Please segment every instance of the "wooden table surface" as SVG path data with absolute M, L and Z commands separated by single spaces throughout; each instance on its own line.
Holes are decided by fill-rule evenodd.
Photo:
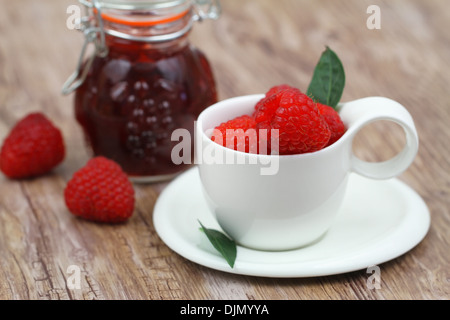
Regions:
M 167 184 L 136 185 L 136 211 L 126 224 L 113 226 L 93 223 L 72 217 L 64 205 L 63 190 L 68 180 L 88 159 L 80 128 L 74 119 L 72 96 L 61 95 L 62 84 L 73 71 L 82 45 L 83 35 L 66 27 L 67 7 L 78 2 L 65 0 L 26 0 L 14 1 L 0 0 L 0 141 L 4 139 L 12 125 L 29 111 L 42 110 L 63 130 L 68 151 L 65 161 L 50 174 L 32 180 L 12 181 L 0 175 L 0 299 L 260 299 L 450 299 L 449 219 L 450 195 L 450 128 L 450 11 L 446 0 L 349 1 L 265 0 L 222 0 L 223 14 L 217 22 L 207 21 L 196 25 L 191 34 L 191 42 L 206 52 L 215 72 L 220 99 L 263 92 L 275 84 L 290 83 L 306 90 L 321 52 L 327 44 L 340 56 L 348 76 L 342 102 L 369 96 L 385 96 L 402 103 L 412 113 L 420 138 L 420 150 L 412 166 L 398 178 L 413 188 L 427 203 L 431 216 L 431 226 L 424 240 L 404 255 L 380 265 L 380 290 L 370 289 L 367 285 L 369 274 L 364 270 L 343 274 L 312 278 L 281 279 L 245 276 L 216 271 L 189 261 L 169 249 L 158 237 L 152 222 L 153 208 L 159 194 Z M 403 133 L 394 125 L 380 123 L 364 129 L 356 138 L 355 149 L 362 158 L 376 161 L 387 159 L 400 150 L 404 141 Z M 369 29 L 367 8 L 374 4 L 380 6 L 381 29 Z M 73 264 L 81 269 L 81 289 L 69 289 L 67 283 L 70 274 L 67 269 Z

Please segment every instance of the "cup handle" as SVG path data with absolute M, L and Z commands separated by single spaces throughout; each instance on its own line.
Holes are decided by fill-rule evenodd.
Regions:
M 364 161 L 359 158 L 351 151 L 351 157 L 350 162 L 352 171 L 369 178 L 376 179 L 388 179 L 399 175 L 407 169 L 412 163 L 418 151 L 419 139 L 412 117 L 405 107 L 397 102 L 387 98 L 381 97 L 368 97 L 339 105 L 339 113 L 344 123 L 348 129 L 346 133 L 350 135 L 349 144 L 349 148 L 352 148 L 353 139 L 358 131 L 369 123 L 380 120 L 385 120 L 392 121 L 400 125 L 404 130 L 406 137 L 406 143 L 402 151 L 392 158 L 383 162 L 370 162 Z

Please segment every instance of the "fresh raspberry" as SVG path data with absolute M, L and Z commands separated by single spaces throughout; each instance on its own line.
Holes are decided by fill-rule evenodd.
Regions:
M 135 202 L 133 187 L 127 176 L 116 162 L 103 157 L 99 156 L 88 161 L 86 165 L 75 173 L 72 178 L 68 183 L 64 191 L 65 201 L 70 212 L 76 216 L 89 220 L 107 223 L 118 223 L 127 220 L 133 213 Z
M 318 103 L 316 103 L 320 113 L 324 119 L 326 121 L 331 132 L 331 136 L 327 146 L 331 145 L 335 142 L 346 132 L 346 128 L 340 117 L 339 113 L 333 108 L 329 106 Z
M 257 124 L 260 123 L 270 122 L 276 111 L 279 105 L 280 100 L 282 93 L 278 93 L 267 96 L 259 101 L 255 106 L 255 110 L 253 116 Z
M 311 98 L 304 94 L 299 90 L 295 88 L 285 88 L 281 90 L 272 90 L 274 94 L 267 96 L 257 103 L 254 114 L 256 123 L 257 130 L 264 128 L 279 129 L 279 155 L 296 154 L 312 152 L 320 150 L 328 143 L 331 133 L 327 124 L 320 114 L 318 108 Z
M 245 115 L 243 116 L 239 116 L 233 119 L 223 123 L 216 127 L 211 138 L 212 140 L 221 145 L 227 147 L 233 146 L 234 150 L 245 152 L 257 153 L 257 143 L 256 124 L 254 118 L 251 116 Z
M 255 106 L 255 110 L 253 116 L 257 124 L 271 120 L 279 106 L 280 100 L 283 94 L 287 90 L 294 90 L 300 93 L 300 90 L 297 89 L 288 85 L 282 84 L 284 85 L 275 86 L 270 89 L 265 95 L 265 97 L 258 102 Z
M 45 174 L 62 162 L 65 156 L 65 148 L 63 138 L 60 130 L 54 126 L 50 120 L 45 117 L 42 113 L 36 112 L 28 115 L 16 123 L 5 140 L 0 152 L 0 169 L 4 174 L 10 178 L 27 178 Z
M 269 97 L 275 94 L 277 94 L 285 90 L 292 89 L 294 89 L 299 90 L 291 86 L 286 84 L 281 84 L 283 85 L 279 85 L 275 86 L 268 90 L 266 94 L 264 95 L 267 97 Z

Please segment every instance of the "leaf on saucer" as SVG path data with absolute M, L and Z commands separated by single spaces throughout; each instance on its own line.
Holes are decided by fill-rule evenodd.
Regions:
M 231 239 L 221 232 L 217 230 L 205 228 L 199 220 L 201 226 L 201 230 L 204 232 L 208 239 L 214 247 L 225 259 L 232 269 L 235 263 L 237 253 L 237 249 L 235 241 Z
M 338 56 L 328 46 L 322 54 L 317 65 L 316 65 L 312 79 L 307 91 L 307 95 L 311 97 L 316 102 L 336 108 L 341 99 L 345 84 L 345 74 L 343 66 Z

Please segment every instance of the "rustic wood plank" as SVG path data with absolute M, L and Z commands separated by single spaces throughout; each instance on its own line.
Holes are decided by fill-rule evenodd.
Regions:
M 12 1 L 0 0 L 0 141 L 15 122 L 29 111 L 42 110 L 61 127 L 68 149 L 66 161 L 49 175 L 32 180 L 12 181 L 0 176 L 0 299 L 293 299 L 450 299 L 450 259 L 448 254 L 450 219 L 450 152 L 448 148 L 450 115 L 449 100 L 450 14 L 445 0 L 351 1 L 262 0 L 222 1 L 223 15 L 218 21 L 206 21 L 195 26 L 190 39 L 206 53 L 215 71 L 220 99 L 241 95 L 265 92 L 272 85 L 287 83 L 306 89 L 319 56 L 326 44 L 338 52 L 348 76 L 343 101 L 377 95 L 389 97 L 405 105 L 413 116 L 421 139 L 420 151 L 413 165 L 400 178 L 416 190 L 428 204 L 433 219 L 429 234 L 417 247 L 399 258 L 381 265 L 381 290 L 370 290 L 367 286 L 368 275 L 365 270 L 335 276 L 301 279 L 275 279 L 240 276 L 212 270 L 188 261 L 171 251 L 158 237 L 152 223 L 153 205 L 166 184 L 136 185 L 136 212 L 127 223 L 115 226 L 101 225 L 75 218 L 68 213 L 62 195 L 66 182 L 89 158 L 81 132 L 73 117 L 72 98 L 60 95 L 61 85 L 74 69 L 82 43 L 82 34 L 66 29 L 66 8 L 75 1 L 28 0 Z M 376 124 L 363 130 L 353 144 L 358 155 L 367 160 L 378 161 L 392 157 L 404 143 L 403 133 L 393 124 Z M 367 7 L 373 4 L 380 6 L 382 17 L 381 30 L 366 29 Z M 69 289 L 70 265 L 79 266 L 81 274 L 80 289 Z

